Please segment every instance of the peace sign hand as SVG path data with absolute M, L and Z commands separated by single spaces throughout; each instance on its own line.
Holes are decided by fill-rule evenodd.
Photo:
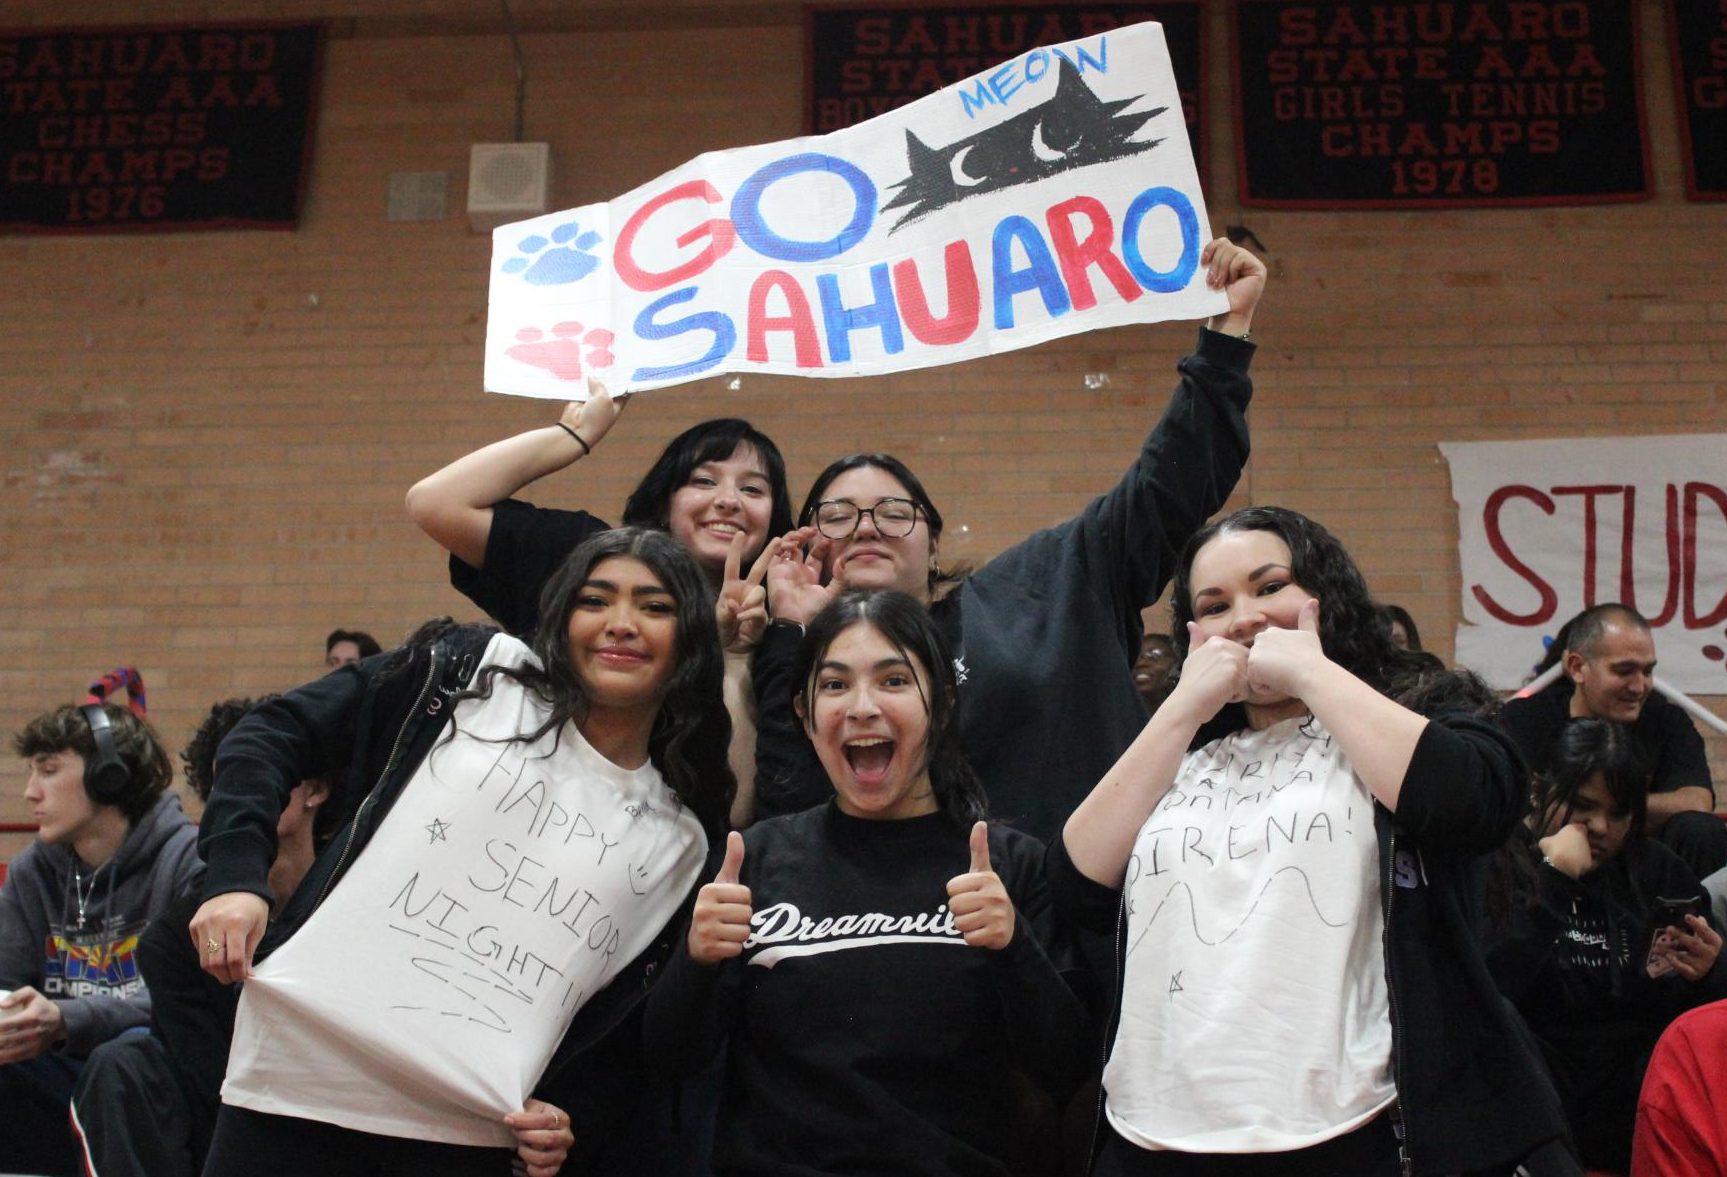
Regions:
M 763 583 L 774 554 L 775 544 L 767 544 L 752 565 L 748 577 L 740 577 L 740 569 L 747 536 L 741 531 L 733 535 L 726 558 L 722 586 L 715 604 L 715 613 L 723 649 L 730 654 L 745 654 L 758 643 L 767 623 L 767 592 Z

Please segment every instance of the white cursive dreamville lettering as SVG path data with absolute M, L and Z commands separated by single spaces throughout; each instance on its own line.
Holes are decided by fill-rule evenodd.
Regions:
M 751 914 L 752 933 L 744 945 L 745 950 L 762 949 L 749 957 L 749 964 L 769 968 L 784 959 L 858 948 L 911 943 L 964 945 L 964 941 L 945 903 L 932 912 L 895 916 L 879 913 L 850 914 L 813 920 L 804 916 L 794 903 L 776 903 Z

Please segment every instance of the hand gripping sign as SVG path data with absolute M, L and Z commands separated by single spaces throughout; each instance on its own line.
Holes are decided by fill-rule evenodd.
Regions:
M 731 371 L 846 377 L 907 370 L 1003 352 L 1099 327 L 1205 316 L 1227 310 L 1225 295 L 1207 289 L 1199 259 L 1208 223 L 1161 27 L 1151 22 L 1036 50 L 892 112 L 833 134 L 711 153 L 614 200 L 499 227 L 494 233 L 484 385 L 491 391 L 558 399 L 582 397 L 590 374 L 619 391 L 658 387 Z

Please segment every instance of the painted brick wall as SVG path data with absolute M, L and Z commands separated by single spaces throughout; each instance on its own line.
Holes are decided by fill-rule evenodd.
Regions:
M 473 613 L 446 584 L 441 555 L 404 517 L 401 495 L 414 479 L 480 444 L 552 418 L 552 406 L 479 391 L 489 239 L 471 234 L 460 211 L 440 223 L 386 223 L 386 185 L 392 171 L 451 171 L 451 209 L 463 208 L 468 144 L 510 138 L 514 74 L 504 37 L 448 33 L 459 7 L 432 0 L 334 0 L 242 6 L 167 1 L 84 5 L 79 19 L 101 23 L 334 15 L 309 196 L 299 232 L 0 239 L 0 395 L 9 434 L 0 463 L 0 728 L 7 732 L 119 661 L 143 668 L 158 726 L 176 751 L 211 700 L 289 687 L 320 670 L 322 634 L 340 624 L 394 640 L 428 615 Z M 1639 0 L 1658 199 L 1608 208 L 1406 214 L 1244 212 L 1236 206 L 1223 5 L 1212 10 L 1213 227 L 1244 220 L 1267 245 L 1274 278 L 1258 317 L 1253 461 L 1236 500 L 1284 504 L 1319 516 L 1353 548 L 1379 593 L 1412 609 L 1434 648 L 1447 655 L 1460 592 L 1454 515 L 1438 440 L 1727 430 L 1727 207 L 1684 203 L 1660 4 Z M 748 416 L 782 443 L 797 490 L 833 455 L 864 447 L 894 450 L 919 471 L 950 520 L 946 557 L 981 560 L 1022 534 L 1062 519 L 1114 479 L 1163 403 L 1192 326 L 1100 332 L 1003 358 L 861 383 L 713 380 L 640 397 L 594 457 L 531 492 L 539 501 L 616 515 L 632 482 L 671 433 L 716 412 Z M 563 32 L 528 32 L 528 137 L 553 143 L 560 208 L 608 198 L 707 150 L 799 134 L 803 36 L 794 5 L 708 5 L 668 3 L 658 25 L 640 9 L 594 9 Z M 13 0 L 7 23 L 48 28 L 64 18 L 64 5 Z M 0 821 L 20 818 L 23 774 L 14 763 L 3 776 Z M 536 29 L 557 5 L 521 3 L 525 28 Z M 1727 782 L 1727 740 L 1710 738 L 1717 778 Z

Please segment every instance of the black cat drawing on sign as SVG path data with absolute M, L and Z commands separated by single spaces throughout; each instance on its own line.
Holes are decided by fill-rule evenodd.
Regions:
M 1122 113 L 1144 95 L 1113 101 L 1101 101 L 1082 79 L 1076 65 L 1062 57 L 1055 93 L 1049 99 L 1003 122 L 944 147 L 929 147 L 907 130 L 908 178 L 890 186 L 901 190 L 881 210 L 907 209 L 890 232 L 940 209 L 969 198 L 1016 185 L 1037 181 L 1071 169 L 1127 157 L 1153 148 L 1164 140 L 1134 141 L 1133 136 L 1149 121 L 1169 109 L 1162 106 L 1145 113 Z

